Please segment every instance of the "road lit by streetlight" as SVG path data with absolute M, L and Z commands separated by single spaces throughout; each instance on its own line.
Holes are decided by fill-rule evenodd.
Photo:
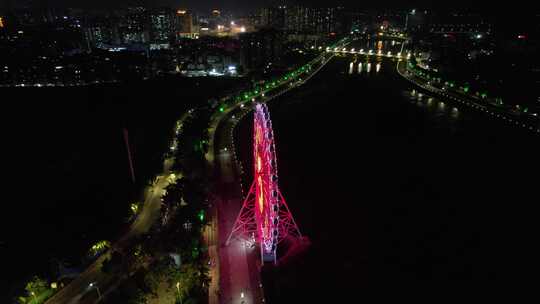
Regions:
M 98 286 L 97 286 L 96 282 L 91 282 L 89 285 L 90 288 L 95 287 L 98 294 L 98 299 L 101 300 L 101 293 Z

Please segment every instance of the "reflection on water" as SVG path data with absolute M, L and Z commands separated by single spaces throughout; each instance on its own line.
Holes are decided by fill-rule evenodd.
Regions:
M 442 111 L 444 111 L 444 110 L 446 106 L 444 102 L 439 102 L 438 105 L 438 109 Z
M 372 63 L 370 62 L 358 62 L 357 67 L 355 61 L 349 63 L 349 66 L 347 70 L 349 75 L 355 74 L 355 67 L 356 65 L 357 71 L 356 69 L 356 74 L 361 74 L 364 72 L 367 74 L 371 73 L 372 67 Z M 376 64 L 375 62 L 375 72 L 378 73 L 380 72 L 382 68 L 382 64 L 381 62 L 377 62 Z
M 429 118 L 434 120 L 439 123 L 451 123 L 450 125 L 453 130 L 458 126 L 455 124 L 460 118 L 460 111 L 455 107 L 451 107 L 446 103 L 442 101 L 438 100 L 433 97 L 420 93 L 413 89 L 413 90 L 405 92 L 405 96 L 409 99 L 411 103 L 418 107 L 426 110 L 429 114 Z
M 451 112 L 450 115 L 453 119 L 458 119 L 460 114 L 458 109 L 454 107 Z

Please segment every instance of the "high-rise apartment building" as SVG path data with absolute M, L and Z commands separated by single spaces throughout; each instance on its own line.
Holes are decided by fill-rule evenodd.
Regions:
M 173 32 L 174 28 L 175 20 L 174 12 L 172 10 L 165 8 L 161 9 L 156 9 L 151 11 L 150 16 L 150 39 L 153 44 L 169 44 L 173 36 Z

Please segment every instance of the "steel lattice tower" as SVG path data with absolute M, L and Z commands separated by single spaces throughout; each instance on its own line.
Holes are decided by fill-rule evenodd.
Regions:
M 272 125 L 266 104 L 255 104 L 254 119 L 254 140 L 253 144 L 254 170 L 254 179 L 230 234 L 227 243 L 234 237 L 249 241 L 254 241 L 259 245 L 263 262 L 276 262 L 276 256 L 277 246 L 281 241 L 290 236 L 298 239 L 302 237 L 285 200 L 279 189 L 278 183 L 277 162 Z

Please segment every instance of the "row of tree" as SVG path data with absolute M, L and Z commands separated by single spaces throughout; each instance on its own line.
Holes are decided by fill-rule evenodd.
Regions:
M 25 295 L 19 297 L 15 300 L 19 303 L 24 304 L 36 304 L 43 303 L 47 299 L 54 294 L 54 290 L 50 284 L 44 279 L 38 276 L 34 276 L 26 283 L 25 290 Z
M 122 255 L 113 256 L 104 265 L 103 271 L 114 271 L 128 276 L 116 290 L 105 299 L 105 303 L 123 303 L 134 304 L 145 303 L 150 299 L 158 296 L 158 291 L 164 284 L 169 292 L 175 292 L 178 301 L 184 303 L 200 303 L 205 302 L 209 280 L 206 253 L 207 249 L 202 245 L 202 232 L 206 222 L 206 211 L 208 207 L 208 183 L 204 158 L 207 148 L 208 137 L 204 115 L 195 115 L 184 122 L 183 132 L 177 135 L 178 149 L 171 151 L 169 157 L 174 157 L 173 173 L 180 177 L 168 186 L 162 198 L 162 204 L 160 212 L 160 220 L 154 224 L 147 235 L 134 242 L 132 247 Z M 120 266 L 124 269 L 112 269 Z

